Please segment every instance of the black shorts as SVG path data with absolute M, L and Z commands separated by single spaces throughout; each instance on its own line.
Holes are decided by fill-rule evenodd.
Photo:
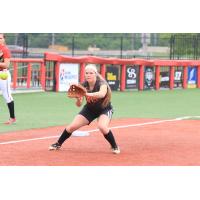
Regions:
M 112 107 L 108 107 L 98 112 L 94 112 L 89 108 L 88 107 L 86 104 L 79 113 L 81 115 L 85 117 L 89 122 L 89 124 L 95 119 L 99 117 L 99 116 L 103 114 L 107 115 L 110 119 L 112 118 L 113 110 L 113 108 Z

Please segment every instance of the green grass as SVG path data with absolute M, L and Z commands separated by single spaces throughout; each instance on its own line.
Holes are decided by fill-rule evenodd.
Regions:
M 149 91 L 136 92 L 114 93 L 113 104 L 116 110 L 115 117 L 121 117 L 154 118 L 171 118 L 183 116 L 200 115 L 199 98 L 200 100 L 200 91 L 197 89 L 189 89 L 185 90 L 179 89 L 181 90 L 171 90 Z
M 186 90 L 180 89 L 178 90 L 143 91 L 113 92 L 112 99 L 112 103 L 114 107 L 114 113 L 113 118 L 161 118 L 165 119 L 183 116 L 193 116 L 200 115 L 200 108 L 199 104 L 200 94 L 200 89 L 188 89 Z M 36 128 L 42 128 L 51 126 L 64 125 L 70 122 L 80 109 L 74 105 L 74 100 L 66 97 L 66 93 L 44 92 L 40 93 L 34 93 L 14 94 L 15 104 L 16 110 L 17 124 L 10 126 L 3 125 L 3 122 L 8 119 L 8 111 L 2 96 L 0 100 L 0 133 L 20 130 L 24 130 Z

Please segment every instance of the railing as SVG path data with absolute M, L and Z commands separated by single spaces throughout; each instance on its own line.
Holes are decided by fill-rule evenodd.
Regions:
M 45 89 L 45 71 L 44 60 L 42 59 L 34 59 L 22 58 L 16 59 L 18 58 L 12 58 L 11 60 L 11 64 L 10 69 L 12 76 L 12 88 L 15 89 L 24 88 L 28 89 L 36 87 L 40 87 L 43 89 Z

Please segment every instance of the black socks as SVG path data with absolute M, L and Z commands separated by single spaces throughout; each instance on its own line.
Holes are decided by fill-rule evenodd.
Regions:
M 111 131 L 111 130 L 107 133 L 109 134 L 104 135 L 105 139 L 109 142 L 112 148 L 117 148 L 117 144 L 116 143 L 113 135 Z
M 11 103 L 7 103 L 8 109 L 9 109 L 10 117 L 11 118 L 15 118 L 14 104 L 14 101 L 9 102 Z
M 73 133 L 68 133 L 65 128 L 64 130 L 59 139 L 58 138 L 58 142 L 61 146 L 63 144 L 65 140 L 69 138 L 72 134 Z
M 112 148 L 117 148 L 117 144 L 116 143 L 113 135 L 111 131 L 111 130 L 107 133 L 109 134 L 104 135 L 105 139 L 109 142 Z M 61 146 L 64 142 L 64 141 L 68 139 L 72 134 L 73 133 L 68 133 L 66 129 L 64 129 L 64 130 L 59 139 L 58 138 L 58 142 Z

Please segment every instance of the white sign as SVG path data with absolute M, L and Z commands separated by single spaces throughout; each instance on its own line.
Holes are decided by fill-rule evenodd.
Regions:
M 59 91 L 66 91 L 68 90 L 70 85 L 75 83 L 77 84 L 79 80 L 79 64 L 67 63 L 61 63 L 59 69 Z
M 182 80 L 181 79 L 182 72 L 180 71 L 176 71 L 175 73 L 174 80 L 178 81 Z

